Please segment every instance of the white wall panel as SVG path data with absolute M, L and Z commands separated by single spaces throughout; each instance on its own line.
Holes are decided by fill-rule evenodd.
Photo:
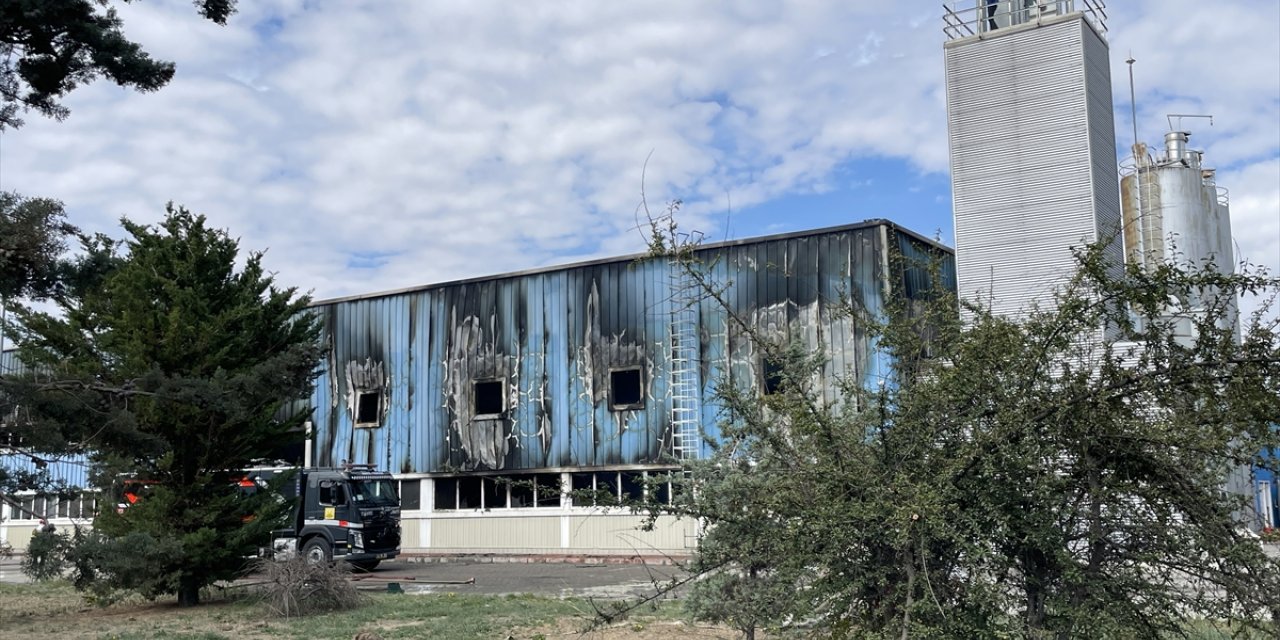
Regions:
M 1113 238 L 1115 264 L 1124 262 L 1118 233 L 1120 213 L 1107 45 L 1079 13 L 1034 25 L 1000 30 L 946 43 L 945 57 L 959 292 L 964 296 L 989 301 L 998 314 L 1016 314 L 1036 301 L 1047 304 L 1054 289 L 1075 270 L 1070 248 L 1103 237 Z

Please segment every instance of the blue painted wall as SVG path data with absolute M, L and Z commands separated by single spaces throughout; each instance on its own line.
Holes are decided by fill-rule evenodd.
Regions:
M 669 391 L 670 314 L 679 294 L 672 289 L 672 266 L 664 259 L 628 257 L 318 303 L 313 308 L 323 321 L 329 353 L 313 395 L 313 464 L 369 463 L 400 473 L 557 469 L 670 463 L 671 440 Z M 832 358 L 823 376 L 852 373 L 872 385 L 884 368 L 865 332 L 842 309 L 842 300 L 852 298 L 871 310 L 883 308 L 890 246 L 912 257 L 941 252 L 950 261 L 950 251 L 881 220 L 848 226 L 705 246 L 695 254 L 729 308 L 706 296 L 698 301 L 703 427 L 713 435 L 720 415 L 713 396 L 716 384 L 760 385 L 760 362 L 754 346 L 730 319 L 730 312 L 771 336 L 802 335 L 811 346 L 827 348 Z M 610 371 L 639 367 L 646 397 L 642 408 L 615 410 L 609 399 Z M 496 416 L 474 416 L 476 380 L 501 382 L 505 412 Z M 922 287 L 920 271 L 892 273 L 894 290 L 910 294 Z M 361 397 L 380 401 L 375 423 L 355 425 Z M 954 269 L 948 261 L 946 272 L 954 289 Z
M 0 448 L 0 468 L 9 473 L 29 473 L 44 472 L 54 488 L 79 489 L 90 488 L 90 463 L 87 456 L 81 454 L 53 456 L 42 455 L 42 464 L 38 465 L 28 456 L 6 452 Z
M 1268 468 L 1257 466 L 1253 470 L 1255 485 L 1255 508 L 1260 515 L 1270 511 L 1272 518 L 1270 522 L 1262 521 L 1261 526 L 1269 528 L 1280 526 L 1280 488 L 1277 484 L 1276 474 Z M 1277 450 L 1265 451 L 1262 455 L 1272 460 L 1276 460 Z M 1270 510 L 1266 509 L 1263 503 L 1264 499 L 1270 502 Z M 1265 494 L 1262 490 L 1264 481 L 1269 490 Z
M 70 488 L 89 488 L 89 465 L 88 456 L 82 455 L 42 456 L 42 464 L 38 465 L 30 456 L 11 452 L 0 444 L 0 469 L 8 472 L 31 473 L 43 470 L 52 482 L 59 486 Z M 16 350 L 0 351 L 0 375 L 11 375 L 23 373 L 26 369 L 18 359 Z

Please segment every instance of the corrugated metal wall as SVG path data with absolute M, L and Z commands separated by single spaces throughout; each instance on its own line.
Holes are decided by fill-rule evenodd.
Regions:
M 17 349 L 8 349 L 10 350 L 0 351 L 0 375 L 8 375 L 20 373 L 26 369 L 20 362 L 17 357 Z
M 1034 300 L 1046 302 L 1051 291 L 1075 270 L 1070 248 L 1103 237 L 1113 238 L 1116 266 L 1124 264 L 1119 234 L 1120 213 L 1107 45 L 1079 13 L 1046 21 L 1045 25 L 1016 27 L 945 43 L 945 60 L 959 291 L 963 296 L 992 302 L 996 313 L 1015 314 Z
M 1094 238 L 1109 239 L 1108 252 L 1112 275 L 1119 278 L 1123 272 L 1124 258 L 1122 210 L 1120 195 L 1111 75 L 1110 70 L 1109 49 L 1106 41 L 1084 23 L 1082 27 L 1082 43 L 1084 47 L 1085 75 L 1089 127 L 1092 180 L 1096 233 Z
M 64 487 L 70 489 L 88 489 L 92 487 L 89 481 L 90 464 L 86 455 L 77 455 L 41 456 L 43 464 L 38 465 L 29 456 L 5 452 L 4 448 L 0 448 L 0 467 L 10 472 L 27 473 L 46 472 L 50 480 L 59 488 Z
M 664 259 L 620 259 L 448 284 L 404 292 L 317 303 L 331 350 L 313 396 L 313 464 L 371 463 L 398 473 L 555 469 L 668 463 L 671 443 L 668 380 L 671 265 Z M 760 361 L 754 345 L 730 318 L 730 313 L 774 336 L 803 335 L 809 345 L 828 348 L 833 355 L 826 374 L 854 372 L 866 381 L 878 375 L 878 365 L 863 329 L 838 307 L 845 294 L 873 311 L 883 305 L 885 250 L 890 233 L 903 247 L 930 243 L 876 222 L 813 232 L 710 246 L 697 253 L 730 309 L 706 297 L 699 306 L 703 427 L 714 434 L 719 417 L 714 395 L 715 384 L 759 385 Z M 609 399 L 610 370 L 641 367 L 645 401 L 640 409 L 614 410 Z M 477 379 L 502 382 L 506 411 L 498 416 L 476 416 L 474 392 Z M 377 427 L 355 426 L 360 392 L 383 392 Z
M 59 485 L 74 488 L 89 488 L 89 471 L 88 456 L 82 455 L 41 456 L 43 465 L 37 465 L 29 455 L 10 453 L 4 448 L 0 446 L 0 468 L 13 472 L 32 473 L 42 469 L 53 482 Z M 0 375 L 14 375 L 24 373 L 27 369 L 18 359 L 16 350 L 0 351 Z

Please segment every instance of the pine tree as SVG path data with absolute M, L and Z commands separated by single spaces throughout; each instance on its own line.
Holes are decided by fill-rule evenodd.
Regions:
M 47 295 L 55 283 L 59 255 L 66 249 L 66 239 L 78 231 L 66 221 L 62 203 L 45 198 L 25 198 L 14 192 L 0 192 L 0 302 Z
M 20 127 L 23 123 L 18 114 L 20 110 L 32 110 L 61 121 L 69 115 L 69 109 L 59 102 L 69 92 L 100 77 L 108 79 L 121 86 L 145 92 L 158 90 L 172 79 L 175 69 L 174 63 L 153 59 L 139 44 L 125 38 L 122 22 L 108 0 L 6 0 L 0 7 L 0 130 Z M 235 10 L 236 0 L 196 0 L 197 11 L 203 17 L 222 26 Z
M 273 503 L 265 492 L 249 499 L 239 495 L 236 482 L 242 469 L 301 439 L 300 429 L 307 414 L 293 405 L 309 392 L 320 357 L 318 322 L 307 312 L 308 298 L 291 288 L 278 288 L 261 266 L 262 253 L 250 253 L 239 268 L 239 243 L 223 231 L 208 228 L 204 217 L 170 205 L 165 220 L 155 228 L 123 220 L 128 238 L 116 260 L 106 259 L 113 246 L 104 240 L 86 250 L 77 284 L 57 299 L 61 315 L 26 311 L 18 317 L 24 331 L 21 354 L 35 375 L 26 391 L 37 414 L 55 415 L 67 442 L 93 454 L 106 482 L 124 472 L 150 485 L 148 497 L 118 516 L 109 505 L 94 524 L 97 531 L 77 557 L 78 582 L 84 588 L 137 590 L 150 597 L 175 592 L 181 605 L 197 604 L 201 588 L 241 571 L 245 554 L 264 542 L 273 523 Z

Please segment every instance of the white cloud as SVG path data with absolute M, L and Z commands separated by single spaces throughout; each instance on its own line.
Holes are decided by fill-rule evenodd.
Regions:
M 1219 183 L 1230 186 L 1230 205 L 1232 221 L 1232 234 L 1235 244 L 1237 261 L 1266 269 L 1271 276 L 1280 278 L 1280 158 L 1249 164 L 1240 169 L 1221 174 Z M 1253 296 L 1244 298 L 1241 305 L 1242 316 L 1247 317 L 1262 304 L 1262 300 Z M 1269 317 L 1280 317 L 1280 309 L 1272 308 Z
M 854 158 L 898 158 L 922 173 L 947 171 L 941 54 L 943 35 L 936 5 L 828 0 L 780 3 L 606 2 L 518 3 L 490 1 L 309 3 L 298 0 L 246 2 L 225 29 L 200 20 L 186 0 L 154 1 L 119 6 L 128 31 L 158 57 L 177 61 L 178 73 L 171 85 L 154 94 L 138 94 L 96 82 L 68 99 L 73 116 L 60 124 L 29 116 L 26 128 L 4 134 L 1 188 L 64 199 L 75 222 L 93 230 L 114 229 L 116 217 L 157 220 L 167 200 L 185 204 L 241 237 L 246 248 L 270 248 L 265 262 L 284 282 L 314 289 L 322 297 L 372 291 L 638 250 L 642 241 L 634 226 L 643 169 L 650 204 L 682 197 L 692 225 L 715 235 L 727 192 L 737 210 L 779 198 L 833 188 L 835 169 Z M 1194 134 L 1233 192 L 1236 235 L 1276 218 L 1275 162 L 1280 150 L 1280 73 L 1275 36 L 1280 20 L 1274 0 L 1217 2 L 1149 1 L 1116 5 L 1111 20 L 1117 102 L 1127 102 L 1124 54 L 1132 48 L 1137 64 L 1143 139 L 1158 141 L 1169 109 L 1210 111 L 1216 120 Z M 770 221 L 735 220 L 735 226 L 767 231 Z M 1127 146 L 1128 119 L 1116 119 L 1122 148 Z M 1260 241 L 1247 250 L 1264 255 L 1276 247 Z M 922 232 L 951 226 L 941 219 Z

